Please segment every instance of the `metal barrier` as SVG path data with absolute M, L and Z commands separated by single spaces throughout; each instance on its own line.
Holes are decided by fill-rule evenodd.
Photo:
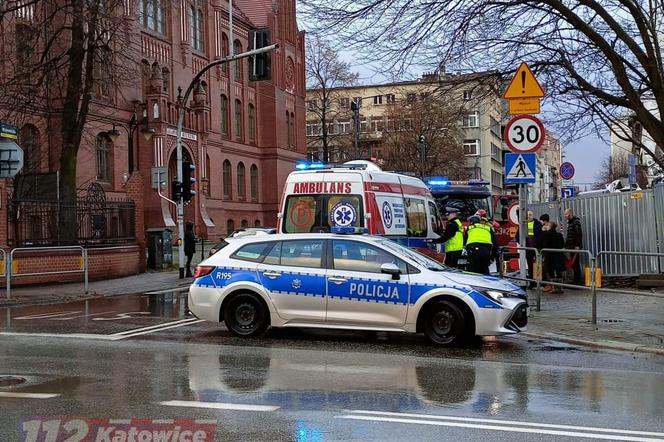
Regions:
M 648 252 L 634 252 L 612 251 L 602 251 L 597 254 L 596 260 L 597 258 L 598 268 L 603 268 L 599 263 L 602 256 L 617 255 L 640 256 L 650 256 L 655 257 L 664 258 L 664 253 Z M 602 288 L 602 291 L 614 293 L 621 293 L 647 297 L 664 298 L 664 294 L 649 293 L 637 291 L 623 290 L 619 290 L 606 288 Z
M 536 283 L 536 310 L 540 312 L 541 306 L 541 277 L 530 279 L 532 278 L 524 278 L 506 275 L 502 271 L 502 266 L 498 266 L 500 267 L 500 272 L 503 277 L 521 281 L 534 282 Z M 529 251 L 533 251 L 535 254 L 535 268 L 541 268 L 541 255 L 538 249 L 533 247 L 529 247 L 513 246 L 515 247 L 501 246 L 499 250 L 501 261 L 504 261 L 503 256 L 506 250 Z M 537 275 L 535 271 L 533 271 L 533 275 Z
M 86 295 L 88 292 L 88 257 L 87 250 L 81 246 L 64 246 L 60 247 L 34 247 L 16 248 L 11 251 L 9 255 L 9 259 L 5 261 L 6 285 L 6 299 L 10 300 L 11 294 L 11 284 L 12 278 L 19 276 L 36 276 L 58 274 L 83 273 L 84 277 L 84 288 Z M 70 251 L 73 250 L 79 250 L 81 253 L 81 269 L 73 270 L 42 272 L 20 273 L 14 274 L 13 270 L 14 256 L 16 252 L 23 252 L 27 253 L 55 251 Z

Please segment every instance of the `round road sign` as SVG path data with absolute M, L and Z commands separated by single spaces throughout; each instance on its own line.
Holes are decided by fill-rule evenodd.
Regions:
M 569 180 L 572 179 L 575 174 L 575 169 L 572 163 L 568 162 L 563 162 L 565 163 L 562 163 L 559 170 L 561 178 L 565 180 Z
M 509 206 L 508 211 L 508 220 L 513 224 L 517 225 L 519 224 L 518 215 L 519 204 L 518 203 L 514 203 Z
M 519 153 L 534 153 L 540 149 L 545 139 L 545 130 L 543 125 L 539 119 L 531 115 L 519 115 L 510 120 L 505 129 L 504 139 L 506 143 L 512 152 Z

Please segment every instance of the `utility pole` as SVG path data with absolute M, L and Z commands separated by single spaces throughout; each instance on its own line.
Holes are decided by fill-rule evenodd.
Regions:
M 360 104 L 356 101 L 354 99 L 351 103 L 351 109 L 353 113 L 354 127 L 354 150 L 356 155 L 359 155 L 359 134 L 360 130 L 359 113 Z

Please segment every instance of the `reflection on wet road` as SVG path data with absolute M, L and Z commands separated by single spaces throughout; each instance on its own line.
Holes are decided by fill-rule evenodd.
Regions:
M 1 328 L 6 334 L 0 337 L 4 349 L 0 361 L 0 404 L 6 412 L 0 418 L 0 432 L 13 440 L 23 440 L 20 423 L 32 418 L 77 416 L 114 419 L 214 419 L 217 423 L 217 440 L 295 440 L 299 441 L 348 440 L 556 440 L 563 438 L 618 440 L 664 440 L 664 359 L 656 356 L 593 351 L 579 347 L 518 337 L 479 340 L 469 347 L 448 349 L 431 346 L 419 336 L 381 333 L 310 330 L 273 330 L 260 339 L 235 339 L 219 324 L 180 322 L 197 320 L 187 316 L 183 297 L 144 296 L 44 309 L 4 312 Z M 78 339 L 93 334 L 131 337 L 123 340 Z

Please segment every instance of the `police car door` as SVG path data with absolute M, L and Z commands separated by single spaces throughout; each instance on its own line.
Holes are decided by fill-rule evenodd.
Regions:
M 285 320 L 303 320 L 324 322 L 326 306 L 326 271 L 322 261 L 324 246 L 324 241 L 320 239 L 304 239 L 278 242 L 258 267 L 258 274 L 262 285 L 268 291 L 279 316 Z
M 402 326 L 406 319 L 409 295 L 409 277 L 406 263 L 392 254 L 376 245 L 354 239 L 333 239 L 328 254 L 327 288 L 328 292 L 327 305 L 327 323 L 379 326 Z M 389 274 L 381 273 L 381 266 L 385 263 L 395 263 L 401 270 L 398 281 Z

